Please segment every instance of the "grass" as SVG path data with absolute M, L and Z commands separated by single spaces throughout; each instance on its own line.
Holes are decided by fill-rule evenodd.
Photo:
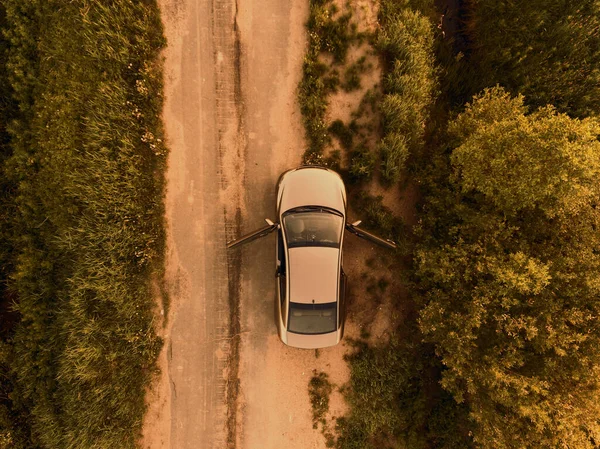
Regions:
M 384 186 L 390 186 L 399 182 L 401 176 L 405 169 L 405 165 L 409 155 L 409 151 L 407 145 L 405 137 L 398 133 L 390 133 L 380 142 L 379 150 L 381 161 L 381 181 Z
M 377 38 L 377 47 L 386 61 L 386 74 L 384 78 L 384 96 L 381 106 L 385 135 L 396 134 L 403 139 L 408 150 L 415 155 L 424 147 L 425 127 L 438 90 L 437 80 L 438 70 L 435 63 L 433 23 L 418 10 L 408 8 L 390 0 L 384 0 L 380 13 L 381 28 Z M 384 168 L 397 166 L 397 156 L 394 152 L 383 152 Z M 388 170 L 385 178 L 388 183 L 396 180 L 397 176 Z M 388 156 L 395 160 L 387 161 Z
M 164 249 L 163 194 L 166 153 L 160 120 L 162 105 L 162 69 L 158 53 L 165 43 L 156 2 L 49 2 L 31 3 L 3 0 L 6 11 L 5 38 L 8 43 L 7 78 L 18 108 L 9 121 L 10 156 L 3 161 L 3 170 L 15 187 L 9 200 L 16 213 L 10 220 L 11 238 L 2 245 L 9 247 L 13 265 L 8 286 L 21 319 L 5 342 L 2 363 L 11 382 L 10 400 L 3 400 L 0 416 L 22 432 L 0 434 L 4 439 L 13 437 L 14 448 L 135 448 L 145 408 L 145 389 L 156 372 L 155 361 L 162 343 L 155 333 L 153 279 L 160 279 Z

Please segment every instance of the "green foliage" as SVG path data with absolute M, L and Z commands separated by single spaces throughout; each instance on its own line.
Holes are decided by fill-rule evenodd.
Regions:
M 310 46 L 318 52 L 326 52 L 333 55 L 335 63 L 340 64 L 345 61 L 348 49 L 352 40 L 356 38 L 356 29 L 350 25 L 350 21 L 352 14 L 350 9 L 344 14 L 338 14 L 337 6 L 330 1 L 312 1 L 310 7 L 310 15 L 306 26 L 309 34 Z
M 548 0 L 488 1 L 474 0 L 469 3 L 470 9 L 467 15 L 466 32 L 469 43 L 469 64 L 474 68 L 466 75 L 475 77 L 475 89 L 472 94 L 483 88 L 501 84 L 514 94 L 523 94 L 530 105 L 538 107 L 552 104 L 560 111 L 578 117 L 597 115 L 600 107 L 600 6 L 596 0 Z
M 318 61 L 318 54 L 310 52 L 305 56 L 303 67 L 303 77 L 299 85 L 298 99 L 304 123 L 307 138 L 309 145 L 307 152 L 316 154 L 320 154 L 328 141 L 327 126 L 325 122 L 325 114 L 327 107 L 327 89 L 323 77 L 327 70 L 327 66 Z
M 396 183 L 400 180 L 401 174 L 405 168 L 405 164 L 409 154 L 405 139 L 402 135 L 395 133 L 390 133 L 380 143 L 379 149 L 381 160 L 381 180 L 384 185 L 392 185 Z
M 157 53 L 165 45 L 157 5 L 153 2 L 28 1 L 4 0 L 8 46 L 7 70 L 13 97 L 19 108 L 9 126 L 11 152 L 1 167 L 15 189 L 11 194 L 14 214 L 9 218 L 11 257 L 14 268 L 9 281 L 21 318 L 10 340 L 10 401 L 0 420 L 8 416 L 21 429 L 31 425 L 31 441 L 24 440 L 23 447 L 134 448 L 145 408 L 144 393 L 155 369 L 155 361 L 161 342 L 154 332 L 152 307 L 154 303 L 149 277 L 161 266 L 164 239 L 163 218 L 163 176 L 166 154 L 160 121 L 162 106 L 162 75 Z M 28 423 L 19 422 L 24 415 Z
M 350 7 L 345 13 L 340 13 L 336 5 L 330 0 L 311 0 L 309 18 L 306 25 L 308 33 L 308 50 L 303 63 L 303 76 L 299 86 L 298 98 L 306 132 L 309 147 L 304 158 L 313 159 L 319 155 L 330 141 L 325 120 L 325 115 L 328 103 L 327 97 L 330 93 L 335 92 L 340 84 L 339 73 L 335 68 L 329 70 L 328 65 L 320 60 L 320 56 L 325 53 L 333 55 L 335 65 L 339 65 L 344 63 L 349 46 L 360 38 L 355 25 L 350 22 L 352 15 Z
M 597 138 L 598 124 L 590 120 L 571 119 L 546 107 L 528 114 L 521 98 L 512 98 L 501 89 L 491 89 L 476 98 L 450 125 L 453 150 L 450 163 L 441 156 L 430 163 L 430 178 L 424 178 L 426 195 L 420 232 L 421 241 L 415 253 L 416 285 L 421 297 L 420 328 L 444 364 L 442 386 L 470 410 L 475 444 L 485 449 L 565 447 L 593 449 L 600 433 L 599 417 L 600 331 L 597 324 L 600 308 L 597 299 L 600 292 L 600 244 L 597 188 L 594 184 L 600 160 Z
M 500 209 L 509 214 L 525 208 L 540 207 L 550 218 L 556 215 L 573 214 L 598 203 L 600 191 L 598 183 L 600 176 L 600 142 L 597 138 L 600 133 L 600 122 L 588 119 L 581 121 L 556 112 L 552 107 L 542 108 L 526 116 L 522 97 L 511 99 L 508 93 L 499 88 L 487 90 L 481 95 L 474 98 L 473 102 L 450 126 L 450 131 L 460 144 L 453 152 L 452 160 L 462 191 L 467 192 L 473 189 L 482 193 Z

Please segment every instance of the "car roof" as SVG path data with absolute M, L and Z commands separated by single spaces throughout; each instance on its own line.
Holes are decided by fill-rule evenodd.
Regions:
M 338 297 L 339 271 L 339 264 L 340 252 L 339 248 L 312 246 L 288 248 L 289 292 L 289 300 L 298 303 L 328 303 L 337 301 Z

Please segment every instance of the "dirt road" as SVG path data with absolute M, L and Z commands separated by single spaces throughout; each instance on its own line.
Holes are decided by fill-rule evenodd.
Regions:
M 168 177 L 167 216 L 169 232 L 167 273 L 172 305 L 164 335 L 166 346 L 161 358 L 162 377 L 154 392 L 144 427 L 143 447 L 184 449 L 237 448 L 251 449 L 324 447 L 324 439 L 312 426 L 307 389 L 312 367 L 333 368 L 332 378 L 344 375 L 340 348 L 323 352 L 317 360 L 314 352 L 288 350 L 278 340 L 273 322 L 274 275 L 274 242 L 271 237 L 254 243 L 233 254 L 226 254 L 225 241 L 261 225 L 264 217 L 274 218 L 274 186 L 281 171 L 299 165 L 304 146 L 300 114 L 295 99 L 305 48 L 304 23 L 308 13 L 307 0 L 164 0 L 160 1 L 168 44 L 165 54 L 165 103 L 164 120 L 170 153 Z

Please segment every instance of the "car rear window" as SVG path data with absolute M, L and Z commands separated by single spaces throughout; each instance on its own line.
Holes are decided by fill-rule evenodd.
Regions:
M 320 304 L 307 304 L 290 302 L 289 317 L 289 322 L 288 331 L 303 334 L 320 334 L 332 332 L 337 329 L 337 303 L 335 302 Z

